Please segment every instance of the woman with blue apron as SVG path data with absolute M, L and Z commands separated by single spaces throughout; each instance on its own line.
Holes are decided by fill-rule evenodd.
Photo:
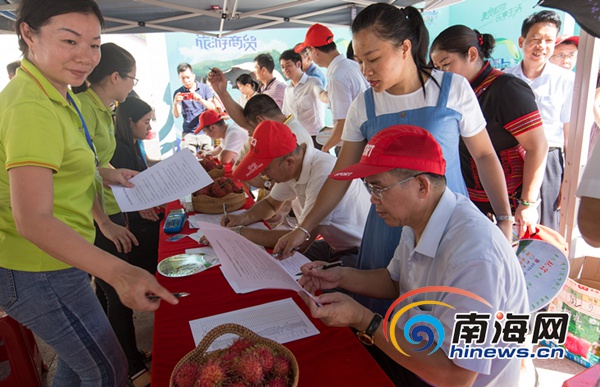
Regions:
M 449 189 L 467 196 L 466 186 L 461 173 L 459 153 L 459 140 L 462 136 L 479 169 L 485 171 L 481 175 L 493 206 L 498 209 L 498 213 L 510 214 L 510 208 L 501 166 L 495 154 L 485 128 L 485 121 L 477 100 L 468 82 L 463 78 L 428 68 L 426 56 L 428 45 L 428 33 L 420 13 L 413 6 L 402 9 L 384 3 L 377 3 L 366 8 L 357 16 L 352 25 L 354 51 L 362 71 L 372 87 L 353 101 L 348 112 L 342 137 L 343 143 L 334 171 L 338 171 L 359 161 L 365 145 L 376 133 L 392 125 L 405 124 L 420 126 L 431 132 L 442 147 L 447 165 L 446 175 Z M 401 228 L 389 228 L 379 217 L 372 206 L 366 223 L 359 255 L 357 269 L 375 269 L 387 267 L 399 242 Z M 308 233 L 330 212 L 336 207 L 345 192 L 345 182 L 328 179 L 319 193 L 317 203 L 296 230 L 281 238 L 274 251 L 286 253 L 302 243 Z M 357 297 L 360 303 L 375 312 L 385 314 L 391 301 Z M 510 235 L 510 225 L 504 233 Z

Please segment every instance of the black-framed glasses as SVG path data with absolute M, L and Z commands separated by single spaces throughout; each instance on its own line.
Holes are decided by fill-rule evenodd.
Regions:
M 367 183 L 365 180 L 364 184 L 369 194 L 376 198 L 377 200 L 381 201 L 383 198 L 383 192 L 397 185 L 399 185 L 409 181 L 413 179 L 418 176 L 425 174 L 425 172 L 423 172 L 394 183 L 386 187 L 382 188 L 377 188 L 372 185 L 373 184 Z
M 133 86 L 136 86 L 139 80 L 137 78 L 127 75 L 125 75 L 125 77 L 133 80 Z

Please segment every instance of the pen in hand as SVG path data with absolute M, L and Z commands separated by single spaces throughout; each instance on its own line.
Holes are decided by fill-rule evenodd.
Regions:
M 344 266 L 343 265 L 342 261 L 337 261 L 318 267 L 312 269 L 318 269 L 325 270 L 336 267 L 340 266 Z M 302 272 L 298 273 L 295 276 L 302 275 Z
M 224 224 L 226 227 L 229 222 L 228 218 L 227 207 L 226 203 L 223 203 L 224 222 Z
M 279 253 L 274 253 L 272 255 L 271 253 L 272 257 L 277 258 L 277 259 L 281 257 L 282 253 L 280 251 Z M 299 251 L 299 247 L 294 247 L 291 251 L 291 252 L 298 251 Z
M 190 295 L 190 293 L 184 292 L 175 292 L 177 293 L 172 293 L 173 295 L 174 296 L 179 299 L 180 298 Z M 148 299 L 152 301 L 159 300 L 160 298 L 159 296 L 152 294 L 148 294 L 146 295 L 147 299 Z

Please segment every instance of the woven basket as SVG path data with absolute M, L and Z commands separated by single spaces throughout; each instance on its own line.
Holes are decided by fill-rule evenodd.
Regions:
M 226 334 L 235 334 L 241 337 L 250 339 L 256 343 L 269 347 L 275 354 L 287 357 L 291 363 L 291 369 L 292 375 L 288 387 L 297 387 L 299 379 L 299 369 L 297 361 L 291 351 L 282 345 L 272 340 L 258 335 L 246 327 L 237 324 L 227 323 L 218 326 L 209 331 L 206 335 L 200 342 L 197 347 L 182 358 L 173 369 L 170 379 L 170 387 L 177 387 L 174 381 L 175 376 L 180 368 L 185 364 L 190 363 L 194 363 L 202 365 L 212 358 L 217 357 L 222 353 L 227 351 L 227 349 L 223 349 L 208 353 L 206 351 L 217 338 Z
M 242 208 L 246 200 L 245 192 L 239 193 L 231 192 L 221 198 L 217 198 L 205 195 L 192 196 L 192 204 L 195 211 L 198 212 L 210 214 L 223 214 L 223 203 L 227 203 L 227 211 L 234 211 Z
M 224 176 L 225 172 L 225 168 L 224 167 L 222 168 L 215 168 L 207 172 L 209 175 L 213 180 L 218 178 Z

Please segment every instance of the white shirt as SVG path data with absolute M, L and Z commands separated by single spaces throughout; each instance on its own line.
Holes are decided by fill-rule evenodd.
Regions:
M 353 100 L 368 88 L 368 84 L 361 72 L 358 65 L 354 60 L 347 59 L 342 53 L 332 60 L 327 68 L 326 75 L 328 81 L 326 87 L 328 93 L 329 105 L 332 112 L 332 119 L 335 121 L 345 119 L 349 108 Z
M 575 75 L 573 72 L 551 63 L 547 62 L 540 76 L 532 80 L 525 76 L 522 69 L 522 62 L 515 66 L 505 69 L 505 72 L 512 74 L 525 81 L 531 88 L 534 92 L 544 127 L 544 131 L 548 142 L 549 147 L 564 147 L 564 124 L 570 122 L 571 110 Z
M 472 311 L 494 315 L 498 311 L 518 313 L 529 313 L 529 305 L 524 276 L 514 251 L 501 231 L 478 210 L 469 199 L 446 188 L 437 206 L 431 216 L 416 247 L 414 230 L 404 226 L 399 245 L 387 269 L 392 279 L 399 282 L 399 294 L 404 294 L 408 291 L 427 286 L 450 286 L 469 291 L 481 297 L 491 304 L 492 308 L 478 301 L 465 296 L 449 293 L 424 293 L 408 299 L 407 303 L 419 301 L 441 301 L 453 306 L 455 310 L 442 306 L 428 304 L 410 309 L 399 318 L 397 325 L 402 327 L 411 316 L 427 314 L 437 318 L 443 324 L 445 335 L 441 348 L 447 355 L 451 344 L 456 313 L 468 313 Z M 473 386 L 517 386 L 520 372 L 520 359 L 451 359 L 456 365 L 479 373 Z M 492 317 L 484 346 L 488 346 L 494 334 Z M 399 307 L 408 305 L 403 302 Z M 474 342 L 471 347 L 478 346 Z
M 288 126 L 291 130 L 296 136 L 298 146 L 304 142 L 309 148 L 313 148 L 314 146 L 312 139 L 310 135 L 302 125 L 290 115 L 283 123 Z M 244 143 L 238 159 L 243 159 L 250 149 L 250 138 Z
M 242 148 L 248 139 L 248 135 L 247 131 L 234 124 L 228 124 L 221 146 L 222 151 L 230 151 L 238 154 L 233 158 L 233 162 L 237 161 Z
M 310 77 L 304 73 L 303 74 L 295 87 L 291 81 L 286 88 L 282 111 L 286 115 L 293 114 L 307 131 L 312 136 L 316 136 L 320 130 L 324 127 L 324 116 L 325 104 L 319 100 L 319 93 L 324 90 L 321 81 L 316 77 Z
M 597 144 L 594 148 L 586 166 L 577 191 L 577 196 L 581 197 L 585 196 L 586 197 L 600 199 L 600 144 Z
M 341 251 L 360 246 L 367 215 L 370 207 L 369 195 L 360 180 L 356 179 L 352 181 L 348 190 L 338 205 L 319 225 L 319 232 L 328 244 L 336 251 Z M 303 221 L 304 217 L 310 212 L 323 185 L 332 171 L 336 161 L 336 157 L 330 154 L 319 151 L 313 148 L 307 148 L 302 165 L 302 171 L 298 180 L 293 179 L 287 182 L 276 184 L 272 189 L 270 194 L 273 199 L 280 201 L 292 200 L 298 198 L 302 211 L 296 214 L 299 224 Z
M 465 137 L 470 137 L 475 135 L 485 128 L 486 122 L 477 99 L 467 80 L 461 76 L 453 75 L 446 107 L 454 110 L 461 114 L 459 124 L 460 136 Z M 375 108 L 375 114 L 379 115 L 420 108 L 428 106 L 436 106 L 440 93 L 440 87 L 430 78 L 425 82 L 426 95 L 425 97 L 421 88 L 412 93 L 403 95 L 392 95 L 386 91 L 373 93 Z M 364 94 L 361 94 L 352 104 L 348 112 L 341 140 L 347 141 L 358 142 L 365 140 L 360 130 L 361 125 L 367 120 L 367 114 Z M 444 75 L 442 71 L 433 70 L 432 75 L 440 86 Z

